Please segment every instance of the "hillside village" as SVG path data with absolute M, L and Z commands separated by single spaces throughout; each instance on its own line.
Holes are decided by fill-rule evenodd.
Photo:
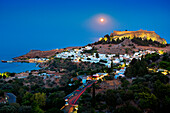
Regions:
M 1 44 L 0 51 L 0 113 L 170 113 L 170 22 L 170 0 L 80 0 L 0 0 L 0 40 Z
M 118 66 L 121 68 L 119 69 L 115 69 L 113 70 L 115 75 L 114 78 L 116 79 L 120 77 L 125 77 L 125 74 L 126 68 L 132 60 L 133 59 L 141 59 L 141 57 L 147 55 L 145 54 L 150 54 L 158 52 L 160 56 L 161 55 L 163 54 L 163 51 L 144 50 L 138 51 L 131 55 L 127 54 L 102 54 L 97 52 L 92 54 L 86 53 L 83 51 L 91 51 L 95 48 L 91 46 L 85 46 L 85 47 L 74 49 L 69 49 L 63 52 L 59 53 L 54 56 L 54 58 L 69 59 L 74 63 L 78 63 L 85 62 L 93 63 L 105 65 L 106 67 L 111 68 L 111 66 Z M 44 70 L 44 72 L 36 70 L 34 72 L 34 70 L 32 71 L 24 72 L 16 74 L 14 77 L 7 78 L 6 80 L 10 80 L 15 78 L 16 77 L 18 77 L 20 79 L 28 77 L 30 74 L 30 73 L 35 76 L 38 76 L 43 77 L 44 80 L 51 77 L 52 77 L 53 82 L 56 78 L 59 78 L 64 74 L 53 71 L 48 70 Z M 30 58 L 29 60 L 31 64 L 31 62 L 44 63 L 49 61 L 51 59 L 47 58 Z M 85 77 L 87 79 L 89 80 L 89 77 Z M 99 73 L 97 73 L 92 76 L 94 76 Z M 160 70 L 159 68 L 158 71 Z
M 88 55 L 84 53 L 82 55 L 83 50 L 92 50 L 92 47 L 90 46 L 86 46 L 85 48 L 70 50 L 66 51 L 68 52 L 64 52 L 57 54 L 56 53 L 56 58 L 61 58 L 65 59 L 68 58 L 72 60 L 72 62 L 78 63 L 82 62 L 86 62 L 95 63 L 103 64 L 109 68 L 111 68 L 111 65 L 121 65 L 121 70 L 114 70 L 116 71 L 115 75 L 115 79 L 116 78 L 120 76 L 124 77 L 125 76 L 124 73 L 126 69 L 126 66 L 128 66 L 130 62 L 131 62 L 133 58 L 137 59 L 141 59 L 141 57 L 147 54 L 151 54 L 157 52 L 155 51 L 147 50 L 135 52 L 133 55 L 123 54 L 125 55 L 108 54 L 109 55 L 105 54 L 95 53 L 92 55 Z M 159 52 L 159 56 L 160 55 L 163 53 Z
M 18 81 L 22 81 L 22 85 L 28 89 L 32 91 L 36 87 L 41 88 L 39 87 L 50 89 L 48 88 L 56 89 L 54 88 L 61 89 L 65 91 L 65 95 L 63 95 L 63 101 L 65 101 L 65 105 L 62 106 L 61 110 L 66 110 L 73 102 L 68 100 L 84 93 L 86 89 L 88 89 L 93 83 L 97 83 L 96 91 L 96 95 L 101 94 L 105 94 L 109 90 L 116 90 L 121 87 L 124 86 L 125 82 L 129 83 L 133 83 L 134 80 L 139 78 L 137 77 L 127 77 L 126 74 L 127 69 L 133 60 L 141 61 L 145 56 L 154 54 L 156 55 L 163 56 L 166 51 L 162 49 L 137 49 L 131 53 L 120 54 L 120 53 L 116 54 L 112 53 L 102 53 L 98 52 L 99 47 L 92 45 L 88 45 L 83 47 L 63 49 L 61 52 L 56 52 L 53 56 L 47 57 L 39 57 L 19 59 L 17 61 L 33 63 L 37 63 L 37 67 L 38 66 L 42 68 L 38 70 L 33 70 L 20 73 L 12 73 L 12 77 L 9 73 L 0 73 L 1 78 L 5 82 Z M 159 72 L 165 75 L 169 75 L 170 71 L 166 69 L 156 67 L 152 67 L 147 67 L 147 70 L 151 72 Z M 5 95 L 6 91 L 4 94 L 5 96 L 0 98 L 0 103 L 7 103 L 11 98 Z M 16 97 L 13 93 L 9 93 L 14 97 L 15 101 L 12 103 L 16 103 Z M 122 47 L 122 44 L 113 45 L 117 47 Z M 74 106 L 75 104 L 77 107 L 77 103 L 74 102 Z M 74 109 L 79 110 L 76 106 Z M 127 42 L 126 39 L 123 43 Z M 107 45 L 108 48 L 111 45 Z M 66 69 L 69 67 L 71 69 Z M 79 96 L 77 99 L 78 100 Z

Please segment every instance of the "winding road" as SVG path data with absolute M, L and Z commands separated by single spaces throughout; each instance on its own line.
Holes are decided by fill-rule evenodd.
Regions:
M 73 91 L 75 92 L 73 96 L 68 100 L 68 103 L 69 105 L 63 107 L 62 111 L 64 111 L 64 113 L 72 113 L 74 111 L 74 107 L 78 105 L 77 102 L 80 97 L 85 91 L 88 87 L 91 87 L 93 83 L 98 82 L 96 81 L 92 81 L 90 82 L 84 87 L 79 91 Z

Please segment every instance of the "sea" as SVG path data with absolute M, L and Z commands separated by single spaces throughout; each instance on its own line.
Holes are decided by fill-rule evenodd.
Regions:
M 41 51 L 56 49 L 57 48 L 61 49 L 60 48 L 68 47 L 72 47 L 73 45 L 72 45 L 66 44 L 65 46 L 61 45 L 61 46 L 56 45 L 58 46 L 55 48 L 55 47 L 43 48 L 44 46 L 45 45 L 43 45 L 38 48 L 26 47 L 18 48 L 14 46 L 11 49 L 11 45 L 10 47 L 0 47 L 0 73 L 6 72 L 17 73 L 33 70 L 36 70 L 41 69 L 37 66 L 36 68 L 36 63 L 22 63 L 18 62 L 12 63 L 2 63 L 1 60 L 6 60 L 4 61 L 9 60 L 9 61 L 14 59 L 11 58 L 17 57 L 23 55 L 27 53 L 32 49 L 37 50 L 43 50 Z M 74 45 L 75 46 L 81 46 L 79 45 Z M 42 47 L 43 49 L 41 49 Z
M 0 62 L 0 73 L 8 72 L 13 73 L 18 73 L 28 71 L 41 69 L 37 66 L 36 67 L 36 63 L 23 63 L 19 62 L 9 63 L 4 63 Z
M 17 57 L 15 56 L 19 56 L 26 53 L 27 52 L 23 53 L 21 52 L 23 51 L 13 51 L 13 54 L 11 51 L 9 55 L 8 52 L 1 51 L 4 53 L 0 53 L 0 73 L 8 72 L 13 73 L 18 73 L 28 71 L 41 69 L 37 66 L 36 67 L 36 63 L 23 63 L 19 62 L 7 63 L 2 63 L 1 60 L 14 60 L 11 58 Z

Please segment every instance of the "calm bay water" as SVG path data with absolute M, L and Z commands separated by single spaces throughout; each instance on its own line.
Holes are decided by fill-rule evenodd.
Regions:
M 4 63 L 0 62 L 0 73 L 7 72 L 11 72 L 12 73 L 13 72 L 18 73 L 31 70 L 36 70 L 40 69 L 38 66 L 37 68 L 35 63 L 22 63 L 18 62 L 14 63 Z
M 12 74 L 12 72 L 17 73 L 33 70 L 37 70 L 41 68 L 37 67 L 36 68 L 36 63 L 22 63 L 18 62 L 10 63 L 2 63 L 1 60 L 13 60 L 12 58 L 19 56 L 28 52 L 23 53 L 20 51 L 15 51 L 8 53 L 6 51 L 6 55 L 3 49 L 2 53 L 0 53 L 0 73 L 7 72 L 11 72 Z

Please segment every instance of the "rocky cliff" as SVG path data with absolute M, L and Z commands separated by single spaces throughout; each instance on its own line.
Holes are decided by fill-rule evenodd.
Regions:
M 162 38 L 157 34 L 156 35 L 155 31 L 140 30 L 136 31 L 114 31 L 114 32 L 110 34 L 110 38 L 112 41 L 113 39 L 116 40 L 119 39 L 117 38 L 121 39 L 125 37 L 130 37 L 130 39 L 133 39 L 135 37 L 142 37 L 140 38 L 149 40 L 151 39 L 152 41 L 156 41 L 161 43 L 162 44 L 167 44 L 166 40 Z
M 49 57 L 53 55 L 55 55 L 55 53 L 59 50 L 53 50 L 45 51 L 35 50 L 31 50 L 30 52 L 24 55 L 18 57 L 12 58 L 15 60 L 29 58 L 33 58 L 38 57 L 45 58 Z
M 69 49 L 78 48 L 80 47 L 66 47 L 68 48 L 60 49 L 55 49 L 46 51 L 36 50 L 29 50 L 31 51 L 26 54 L 18 57 L 12 58 L 15 60 L 25 59 L 30 58 L 40 57 L 41 58 L 46 58 L 50 57 L 54 55 L 58 52 L 59 52 L 59 53 Z

